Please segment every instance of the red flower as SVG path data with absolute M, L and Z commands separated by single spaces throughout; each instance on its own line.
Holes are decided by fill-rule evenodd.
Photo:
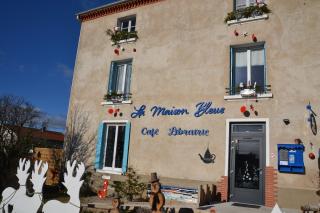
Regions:
M 119 50 L 118 49 L 114 49 L 114 53 L 117 55 L 119 55 Z
M 108 113 L 111 114 L 113 114 L 113 109 L 111 107 L 109 110 L 108 108 Z
M 315 154 L 313 153 L 309 153 L 309 158 L 313 160 L 315 159 Z
M 243 113 L 246 111 L 246 106 L 241 106 L 240 110 L 242 114 Z
M 257 38 L 254 33 L 253 35 L 252 33 L 252 38 L 253 42 L 257 42 Z

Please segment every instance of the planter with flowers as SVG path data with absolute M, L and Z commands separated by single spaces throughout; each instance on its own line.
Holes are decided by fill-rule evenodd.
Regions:
M 121 43 L 135 41 L 138 39 L 137 31 L 132 31 L 130 32 L 126 31 L 122 31 L 117 27 L 116 26 L 113 30 L 109 29 L 106 32 L 109 37 L 110 35 L 110 40 L 111 40 L 113 45 L 117 45 Z
M 258 3 L 255 5 L 251 6 L 241 9 L 236 10 L 228 13 L 224 20 L 225 23 L 232 24 L 231 22 L 235 21 L 250 19 L 250 18 L 253 20 L 257 18 L 258 17 L 262 17 L 267 14 L 270 13 L 271 13 L 271 11 L 267 6 L 267 4 L 263 3 Z

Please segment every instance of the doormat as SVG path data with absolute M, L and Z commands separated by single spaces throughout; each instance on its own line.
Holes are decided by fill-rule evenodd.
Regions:
M 249 204 L 239 203 L 233 203 L 232 206 L 244 207 L 249 208 L 256 208 L 257 209 L 261 207 L 261 206 Z

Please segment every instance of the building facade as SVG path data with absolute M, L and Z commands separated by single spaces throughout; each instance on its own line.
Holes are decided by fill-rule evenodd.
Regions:
M 258 204 L 272 206 L 277 202 L 284 207 L 294 207 L 318 200 L 316 192 L 319 188 L 319 171 L 318 164 L 320 141 L 315 124 L 320 104 L 318 92 L 320 85 L 319 64 L 320 47 L 319 0 L 301 0 L 283 1 L 269 0 L 264 3 L 249 0 L 203 1 L 185 0 L 123 0 L 78 14 L 81 28 L 69 107 L 69 115 L 77 106 L 89 114 L 90 134 L 98 137 L 94 152 L 86 164 L 95 164 L 96 175 L 113 174 L 113 178 L 125 173 L 129 165 L 144 176 L 156 171 L 160 177 L 179 184 L 186 180 L 195 185 L 204 182 L 216 183 L 223 200 Z

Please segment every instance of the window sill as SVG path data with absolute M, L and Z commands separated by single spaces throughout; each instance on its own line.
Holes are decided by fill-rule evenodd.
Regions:
M 264 93 L 262 94 L 257 94 L 257 96 L 247 97 L 243 97 L 240 95 L 232 95 L 224 96 L 224 100 L 233 101 L 231 100 L 236 100 L 251 99 L 268 99 L 273 98 L 273 94 L 271 93 Z
M 132 104 L 132 100 L 128 100 L 124 101 L 115 102 L 111 101 L 105 101 L 101 102 L 101 104 L 102 106 L 107 105 L 111 105 L 126 104 Z
M 128 38 L 130 39 L 126 39 L 118 41 L 117 45 L 118 44 L 127 43 L 134 42 L 138 39 L 136 38 Z M 112 46 L 113 45 L 117 44 L 115 42 L 111 42 Z
M 96 172 L 105 174 L 109 174 L 122 175 L 122 172 L 110 170 L 98 169 L 97 168 Z
M 227 22 L 228 27 L 229 26 L 231 25 L 244 23 L 254 21 L 268 19 L 269 16 L 266 14 L 263 15 L 254 17 L 244 18 L 242 18 L 238 20 L 232 20 Z

